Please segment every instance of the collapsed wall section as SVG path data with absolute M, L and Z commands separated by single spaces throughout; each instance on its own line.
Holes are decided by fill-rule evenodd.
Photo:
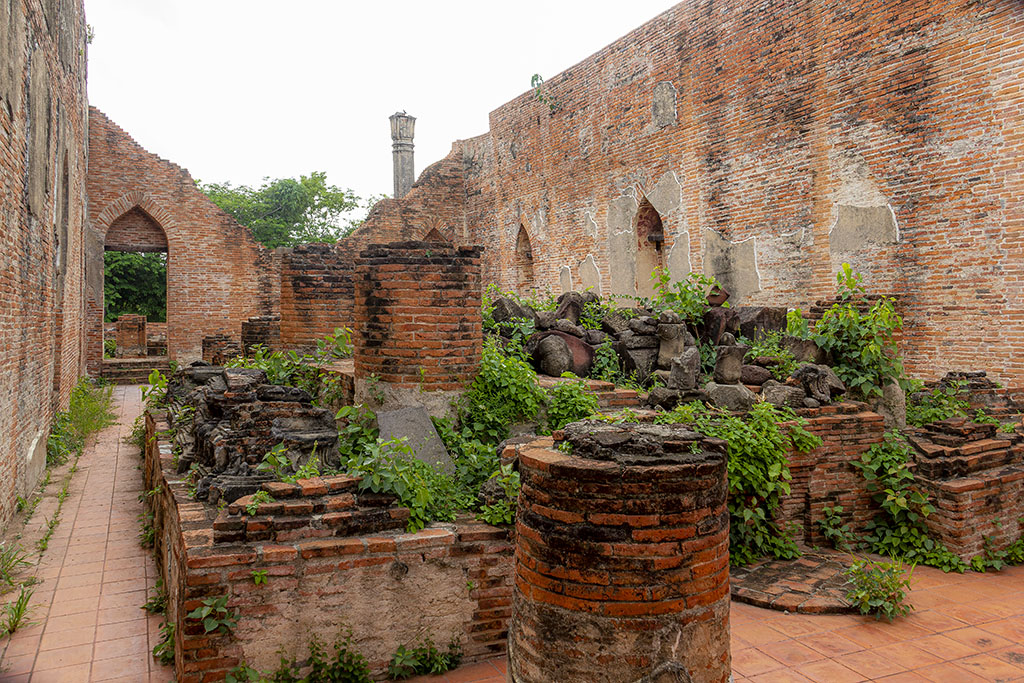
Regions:
M 70 391 L 83 371 L 84 273 L 83 256 L 87 241 L 85 226 L 87 106 L 86 93 L 86 36 L 83 4 L 78 0 L 59 3 L 30 0 L 0 3 L 0 284 L 0 529 L 12 518 L 17 495 L 29 496 L 44 468 L 47 436 L 54 411 L 67 407 Z

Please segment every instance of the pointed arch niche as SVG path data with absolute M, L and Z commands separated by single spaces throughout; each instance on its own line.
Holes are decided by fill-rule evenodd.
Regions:
M 534 270 L 532 244 L 529 235 L 524 226 L 520 224 L 515 247 L 513 269 L 515 276 L 515 288 L 518 293 L 525 294 L 534 289 Z
M 664 268 L 664 230 L 661 216 L 645 196 L 640 203 L 634 221 L 634 232 L 637 242 L 635 276 L 635 283 L 638 296 L 649 297 L 655 293 L 651 275 L 655 268 Z
M 433 227 L 423 238 L 422 241 L 431 242 L 442 242 L 447 243 L 449 240 L 441 233 L 437 227 Z

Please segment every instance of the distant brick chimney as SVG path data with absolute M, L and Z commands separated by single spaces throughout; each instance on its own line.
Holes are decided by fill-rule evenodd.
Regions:
M 389 117 L 391 124 L 391 133 L 393 146 L 394 199 L 400 199 L 410 190 L 415 180 L 414 167 L 413 146 L 414 129 L 416 119 L 403 111 L 396 113 Z

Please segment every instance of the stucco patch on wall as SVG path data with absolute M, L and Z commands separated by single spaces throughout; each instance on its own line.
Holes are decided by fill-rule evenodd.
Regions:
M 578 269 L 579 273 L 580 287 L 585 290 L 589 289 L 601 296 L 602 292 L 602 282 L 601 275 L 594 258 L 592 254 L 587 254 L 586 258 L 581 262 Z
M 666 256 L 666 266 L 673 279 L 680 280 L 692 271 L 690 259 L 690 240 L 689 231 L 685 230 L 674 236 L 672 245 L 669 249 Z
M 714 230 L 704 229 L 703 233 L 704 255 L 704 273 L 715 277 L 732 295 L 731 301 L 740 302 L 760 290 L 760 275 L 757 268 L 756 249 L 757 238 L 753 237 L 735 242 L 729 241 Z

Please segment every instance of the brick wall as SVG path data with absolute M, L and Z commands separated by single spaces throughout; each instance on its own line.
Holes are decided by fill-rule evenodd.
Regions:
M 356 334 L 354 362 L 357 379 L 377 375 L 381 384 L 400 389 L 411 389 L 421 393 L 458 391 L 477 374 L 480 359 L 482 334 L 480 268 L 481 247 L 454 247 L 440 242 L 394 242 L 386 245 L 372 245 L 361 252 L 356 262 L 355 326 Z
M 83 370 L 84 275 L 86 139 L 87 131 L 84 5 L 78 0 L 59 3 L 26 0 L 0 3 L 0 529 L 11 519 L 17 495 L 27 495 L 37 482 L 45 462 L 45 442 L 54 410 L 67 407 L 68 394 Z
M 436 525 L 412 535 L 392 528 L 403 525 L 408 512 L 382 497 L 355 492 L 353 478 L 341 477 L 268 484 L 277 499 L 251 516 L 244 512 L 245 498 L 223 511 L 188 499 L 187 486 L 174 471 L 171 442 L 158 439 L 147 440 L 145 471 L 146 488 L 160 491 L 148 500 L 155 516 L 157 562 L 168 590 L 168 619 L 176 625 L 176 679 L 181 683 L 218 680 L 241 661 L 262 669 L 277 668 L 280 648 L 289 657 L 303 658 L 312 632 L 329 642 L 343 625 L 352 628 L 356 648 L 366 656 L 379 679 L 398 645 L 412 646 L 428 635 L 442 648 L 453 637 L 459 638 L 468 663 L 504 652 L 511 605 L 512 546 L 506 530 L 463 519 L 456 524 Z M 207 598 L 227 595 L 229 609 L 238 615 L 238 626 L 229 634 L 204 634 L 201 624 L 184 616 Z M 163 415 L 147 416 L 147 437 L 167 428 Z M 253 571 L 266 571 L 267 583 L 256 586 Z
M 205 197 L 186 170 L 144 150 L 126 133 L 95 107 L 89 109 L 89 161 L 88 176 L 89 220 L 98 237 L 99 249 L 90 255 L 90 265 L 102 272 L 102 248 L 131 251 L 164 250 L 168 251 L 167 294 L 168 354 L 172 359 L 185 363 L 202 357 L 202 337 L 217 334 L 239 335 L 242 322 L 251 316 L 274 313 L 279 305 L 279 275 L 273 254 L 254 241 L 250 233 Z M 89 371 L 98 372 L 102 349 L 102 277 L 89 291 Z
M 339 245 L 313 244 L 278 250 L 281 266 L 280 306 L 281 318 L 281 343 L 285 348 L 312 350 L 319 339 L 334 333 L 335 328 L 351 326 L 354 297 L 354 254 L 352 245 L 346 240 Z
M 843 506 L 842 519 L 860 533 L 879 510 L 868 491 L 861 471 L 850 465 L 873 445 L 883 440 L 884 421 L 881 415 L 869 411 L 865 403 L 847 402 L 798 412 L 807 420 L 806 430 L 822 439 L 821 447 L 805 453 L 792 451 L 788 457 L 791 475 L 790 494 L 782 497 L 781 506 L 776 518 L 783 528 L 797 525 L 796 540 L 812 545 L 828 545 L 819 524 L 824 518 L 823 508 Z
M 913 0 L 893 4 L 882 0 L 765 2 L 695 0 L 678 5 L 549 80 L 543 85 L 554 111 L 529 91 L 492 111 L 487 135 L 458 143 L 445 162 L 453 198 L 443 209 L 417 191 L 371 215 L 363 231 L 392 226 L 402 215 L 426 230 L 432 216 L 452 226 L 460 221 L 447 212 L 462 203 L 470 243 L 487 244 L 483 278 L 510 288 L 520 284 L 515 248 L 522 230 L 530 238 L 534 286 L 628 292 L 644 279 L 643 268 L 660 261 L 678 276 L 690 269 L 714 273 L 729 283 L 734 303 L 808 306 L 833 294 L 834 272 L 845 261 L 864 273 L 872 292 L 898 295 L 906 320 L 905 341 L 909 370 L 928 378 L 956 368 L 988 369 L 1003 383 L 1024 381 L 1024 180 L 1016 170 L 1024 153 L 1020 129 L 1024 96 L 1014 76 L 1024 70 L 1024 6 L 1015 0 Z M 639 213 L 648 203 L 656 210 L 665 234 L 662 250 L 651 252 L 635 238 Z

